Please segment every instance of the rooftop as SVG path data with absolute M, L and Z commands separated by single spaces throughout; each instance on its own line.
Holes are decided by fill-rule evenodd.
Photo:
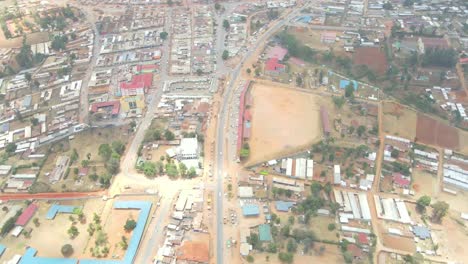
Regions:
M 258 229 L 259 231 L 259 237 L 260 241 L 272 241 L 271 228 L 269 224 L 261 224 Z
M 278 60 L 283 60 L 286 55 L 288 52 L 288 50 L 280 46 L 274 46 L 276 47 L 271 47 L 267 52 L 267 53 L 266 57 L 270 59 L 272 58 L 276 58 Z
M 257 216 L 261 213 L 260 212 L 258 205 L 251 204 L 247 204 L 242 207 L 242 211 L 244 216 Z
M 38 206 L 36 204 L 32 203 L 26 208 L 18 218 L 15 224 L 19 226 L 25 226 L 29 221 L 37 210 L 38 208 Z

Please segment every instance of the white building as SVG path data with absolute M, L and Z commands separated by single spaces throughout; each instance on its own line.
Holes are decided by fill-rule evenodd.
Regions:
M 198 142 L 197 138 L 182 138 L 181 141 L 180 146 L 177 148 L 176 153 L 177 159 L 181 160 L 186 159 L 198 159 L 200 151 Z
M 334 182 L 332 183 L 336 184 L 340 184 L 341 182 L 341 176 L 340 169 L 340 165 L 334 165 Z

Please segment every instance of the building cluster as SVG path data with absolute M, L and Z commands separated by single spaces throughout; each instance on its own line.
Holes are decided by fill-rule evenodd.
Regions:
M 202 240 L 193 240 L 194 236 L 207 233 L 206 226 L 204 222 L 203 209 L 204 205 L 203 190 L 196 189 L 190 190 L 182 190 L 179 194 L 174 206 L 169 222 L 165 231 L 165 239 L 162 247 L 159 248 L 154 261 L 155 264 L 176 263 L 209 263 L 209 242 L 207 239 L 208 236 Z

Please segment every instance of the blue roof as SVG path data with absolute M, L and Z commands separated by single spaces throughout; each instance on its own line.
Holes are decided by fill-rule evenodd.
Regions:
M 32 96 L 30 95 L 26 95 L 23 100 L 22 105 L 24 107 L 29 107 L 31 105 L 32 101 Z
M 350 81 L 349 80 L 341 80 L 340 83 L 340 89 L 345 89 L 347 85 L 348 86 L 350 83 Z M 357 90 L 358 86 L 358 83 L 354 80 L 353 79 L 354 90 Z
M 306 23 L 310 23 L 312 20 L 312 16 L 305 15 L 307 16 L 301 16 L 298 20 L 298 22 Z
M 80 206 L 70 206 L 54 204 L 49 209 L 46 215 L 46 219 L 50 220 L 54 219 L 57 213 L 66 213 L 70 214 L 73 213 L 74 210 L 78 208 L 83 208 Z
M 276 201 L 275 204 L 276 210 L 286 212 L 288 212 L 291 207 L 295 205 L 295 202 L 280 201 Z
M 6 249 L 7 248 L 3 245 L 0 245 L 0 256 L 3 254 Z
M 140 209 L 140 212 L 137 219 L 137 224 L 130 239 L 127 250 L 123 259 L 121 260 L 104 260 L 100 259 L 86 260 L 79 260 L 80 264 L 132 264 L 136 255 L 143 233 L 151 208 L 152 204 L 151 202 L 143 201 L 116 201 L 114 204 L 114 209 Z M 54 258 L 34 257 L 37 252 L 38 251 L 32 248 L 28 248 L 25 254 L 22 258 L 20 264 L 74 264 L 78 263 L 77 259 Z M 70 207 L 65 207 L 66 212 L 70 212 Z M 49 214 L 53 207 L 49 208 L 48 216 Z M 71 212 L 76 208 L 72 206 Z M 63 206 L 57 205 L 59 208 Z M 56 210 L 54 215 L 57 213 Z M 53 209 L 58 210 L 60 209 Z
M 57 258 L 36 257 L 35 256 L 37 252 L 37 250 L 31 247 L 26 250 L 25 254 L 21 257 L 19 264 L 75 264 L 79 261 L 77 259 Z
M 262 241 L 272 241 L 271 228 L 269 224 L 261 224 L 259 227 L 259 240 Z
M 259 209 L 258 205 L 250 204 L 246 205 L 245 204 L 242 208 L 243 215 L 246 216 L 254 216 L 259 215 L 260 212 Z
M 430 230 L 426 227 L 424 226 L 413 226 L 413 233 L 418 237 L 423 240 L 427 238 L 430 238 L 431 236 Z

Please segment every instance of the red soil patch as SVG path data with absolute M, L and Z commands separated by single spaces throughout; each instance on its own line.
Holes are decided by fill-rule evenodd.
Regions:
M 417 141 L 419 141 L 426 144 L 438 146 L 450 149 L 459 149 L 459 137 L 457 129 L 453 127 L 447 125 L 439 121 L 429 117 L 423 114 L 418 114 L 417 123 L 416 135 Z
M 383 75 L 387 71 L 388 65 L 386 57 L 384 52 L 380 48 L 376 47 L 363 47 L 357 49 L 353 57 L 353 63 L 356 65 L 365 65 L 374 72 L 379 75 Z

